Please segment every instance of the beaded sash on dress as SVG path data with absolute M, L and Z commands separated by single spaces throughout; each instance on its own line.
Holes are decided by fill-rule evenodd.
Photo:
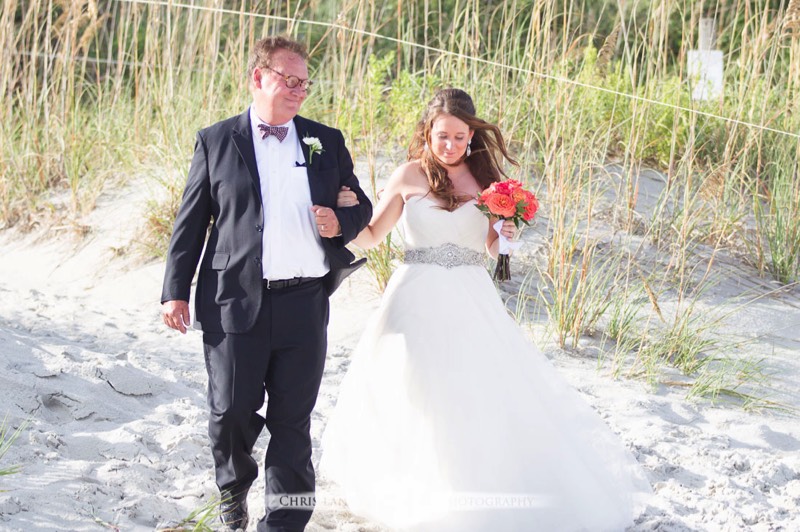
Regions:
M 404 263 L 419 264 L 433 264 L 449 268 L 468 265 L 484 266 L 483 253 L 451 243 L 446 243 L 436 247 L 409 249 L 405 250 Z

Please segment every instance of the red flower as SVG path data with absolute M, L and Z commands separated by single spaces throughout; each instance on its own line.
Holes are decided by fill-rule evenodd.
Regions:
M 538 200 L 534 194 L 527 191 L 525 191 L 525 205 L 522 216 L 525 221 L 529 221 L 533 219 L 539 207 L 539 203 Z
M 516 180 L 510 179 L 505 181 L 495 182 L 480 193 L 477 199 L 478 206 L 485 214 L 505 219 L 512 219 L 518 227 L 520 222 L 529 222 L 534 218 L 539 206 L 538 200 L 533 193 L 525 189 L 521 183 Z
M 513 194 L 516 191 L 523 188 L 521 183 L 516 180 L 510 179 L 505 181 L 495 182 L 489 187 L 497 192 L 509 195 Z

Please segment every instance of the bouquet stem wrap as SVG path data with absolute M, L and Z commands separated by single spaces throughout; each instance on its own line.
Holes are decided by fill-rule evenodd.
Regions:
M 511 241 L 501 234 L 503 220 L 499 220 L 492 226 L 498 234 L 498 254 L 497 265 L 493 277 L 494 280 L 501 282 L 510 280 L 510 253 L 520 247 L 522 243 L 515 241 Z

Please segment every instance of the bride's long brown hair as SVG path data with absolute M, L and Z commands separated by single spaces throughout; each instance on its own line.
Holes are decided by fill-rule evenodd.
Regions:
M 428 147 L 431 143 L 431 130 L 436 119 L 442 115 L 449 115 L 457 118 L 467 124 L 474 133 L 470 144 L 471 154 L 463 159 L 482 190 L 492 183 L 501 180 L 501 176 L 508 177 L 501 167 L 501 156 L 515 166 L 519 165 L 509 154 L 501 132 L 498 127 L 475 116 L 475 107 L 471 97 L 462 89 L 448 88 L 438 90 L 428 104 L 422 118 L 418 123 L 409 147 L 408 160 L 419 160 L 423 171 L 427 178 L 431 193 L 437 198 L 443 201 L 443 208 L 451 212 L 469 198 L 456 194 L 446 168 L 434 155 Z

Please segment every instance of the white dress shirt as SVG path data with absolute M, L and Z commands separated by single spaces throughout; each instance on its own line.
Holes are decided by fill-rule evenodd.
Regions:
M 306 167 L 296 165 L 305 163 L 305 159 L 293 120 L 281 125 L 289 128 L 287 135 L 282 142 L 272 135 L 262 139 L 258 124 L 264 123 L 256 114 L 251 105 L 250 116 L 256 161 L 260 180 L 264 216 L 262 270 L 263 278 L 272 280 L 287 279 L 298 277 L 323 277 L 330 269 L 315 222 Z

